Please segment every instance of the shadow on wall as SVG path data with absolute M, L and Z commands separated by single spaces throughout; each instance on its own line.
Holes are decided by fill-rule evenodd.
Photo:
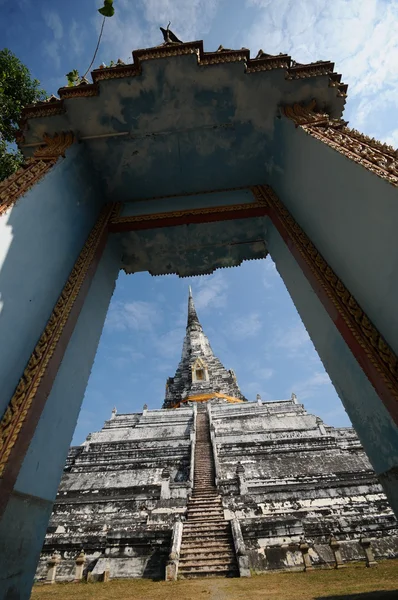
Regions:
M 361 593 L 357 593 L 346 595 L 341 595 L 325 596 L 314 598 L 314 600 L 398 600 L 398 589 L 391 591 L 378 591 Z

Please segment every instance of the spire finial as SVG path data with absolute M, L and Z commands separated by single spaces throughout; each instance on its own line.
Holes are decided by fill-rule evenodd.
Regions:
M 191 286 L 189 286 L 188 310 L 188 314 L 187 327 L 189 327 L 193 325 L 196 325 L 200 327 L 200 323 L 197 315 L 193 299 Z

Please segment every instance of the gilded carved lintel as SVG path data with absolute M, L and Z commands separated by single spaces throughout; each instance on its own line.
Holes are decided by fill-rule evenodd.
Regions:
M 316 111 L 316 101 L 314 100 L 307 105 L 296 104 L 282 108 L 282 113 L 294 122 L 296 127 L 300 127 L 308 134 L 322 142 L 397 187 L 398 187 L 398 151 L 391 147 L 365 135 L 354 129 L 347 127 L 347 122 L 340 119 L 332 119 L 328 114 Z
M 96 223 L 90 233 L 62 291 L 44 330 L 31 356 L 7 408 L 0 422 L 0 478 L 3 473 L 28 414 L 32 407 L 39 387 L 50 361 L 53 356 L 72 309 L 80 291 L 109 221 L 113 206 L 108 204 L 103 209 Z
M 175 211 L 147 214 L 120 216 L 122 205 L 120 204 L 115 204 L 115 207 L 111 217 L 111 225 L 116 225 L 123 224 L 155 221 L 173 218 L 177 218 L 201 215 L 224 214 L 250 210 L 266 206 L 263 198 L 256 198 L 256 202 L 204 207 L 200 208 L 185 209 L 177 211 Z
M 349 291 L 333 271 L 302 229 L 269 186 L 258 186 L 251 189 L 256 199 L 262 197 L 264 202 L 269 204 L 271 211 L 271 220 L 274 214 L 279 220 L 308 266 L 315 278 L 331 301 L 353 336 L 383 380 L 392 395 L 398 400 L 398 359 L 396 355 L 370 320 Z
M 52 137 L 46 134 L 43 136 L 44 140 L 44 144 L 37 149 L 34 153 L 18 171 L 0 183 L 0 216 L 15 204 L 19 198 L 23 195 L 49 171 L 56 163 L 59 157 L 65 157 L 65 151 L 74 141 L 74 136 L 72 132 L 61 132 L 60 134 L 56 134 Z

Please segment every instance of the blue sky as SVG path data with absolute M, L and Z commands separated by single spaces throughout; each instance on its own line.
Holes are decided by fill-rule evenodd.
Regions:
M 186 316 L 187 290 L 191 282 L 200 319 L 215 351 L 226 367 L 235 369 L 243 393 L 252 400 L 259 392 L 265 400 L 288 398 L 293 390 L 309 411 L 319 414 L 331 425 L 348 425 L 349 421 L 271 260 L 245 263 L 239 268 L 222 270 L 209 277 L 180 280 L 174 276 L 153 278 L 147 274 L 120 275 L 100 344 L 73 441 L 80 444 L 88 433 L 99 429 L 115 404 L 119 412 L 139 411 L 146 402 L 151 409 L 162 406 L 166 378 L 174 374 L 181 352 Z M 398 125 L 395 117 L 398 107 L 398 1 L 377 0 L 184 0 L 115 0 L 116 15 L 106 22 L 102 44 L 94 66 L 120 58 L 130 62 L 132 50 L 162 43 L 159 25 L 166 27 L 169 20 L 173 31 L 184 41 L 203 39 L 206 50 L 214 50 L 221 44 L 225 47 L 248 47 L 255 56 L 259 48 L 269 53 L 287 52 L 300 63 L 324 59 L 333 60 L 349 87 L 345 117 L 354 128 L 398 147 Z M 91 61 L 102 19 L 96 10 L 103 2 L 94 0 L 0 0 L 0 45 L 8 47 L 27 65 L 49 93 L 56 93 L 58 88 L 66 83 L 65 74 L 76 67 L 83 74 Z

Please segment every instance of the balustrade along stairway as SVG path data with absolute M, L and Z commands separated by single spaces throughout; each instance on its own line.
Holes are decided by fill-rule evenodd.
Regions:
M 196 441 L 194 463 L 194 481 L 193 492 L 187 506 L 187 519 L 184 524 L 179 563 L 179 576 L 186 577 L 221 576 L 228 577 L 239 576 L 230 523 L 224 519 L 224 514 L 221 497 L 218 493 L 215 484 L 215 475 L 214 460 L 210 435 L 209 418 L 205 405 L 199 405 L 196 423 Z

